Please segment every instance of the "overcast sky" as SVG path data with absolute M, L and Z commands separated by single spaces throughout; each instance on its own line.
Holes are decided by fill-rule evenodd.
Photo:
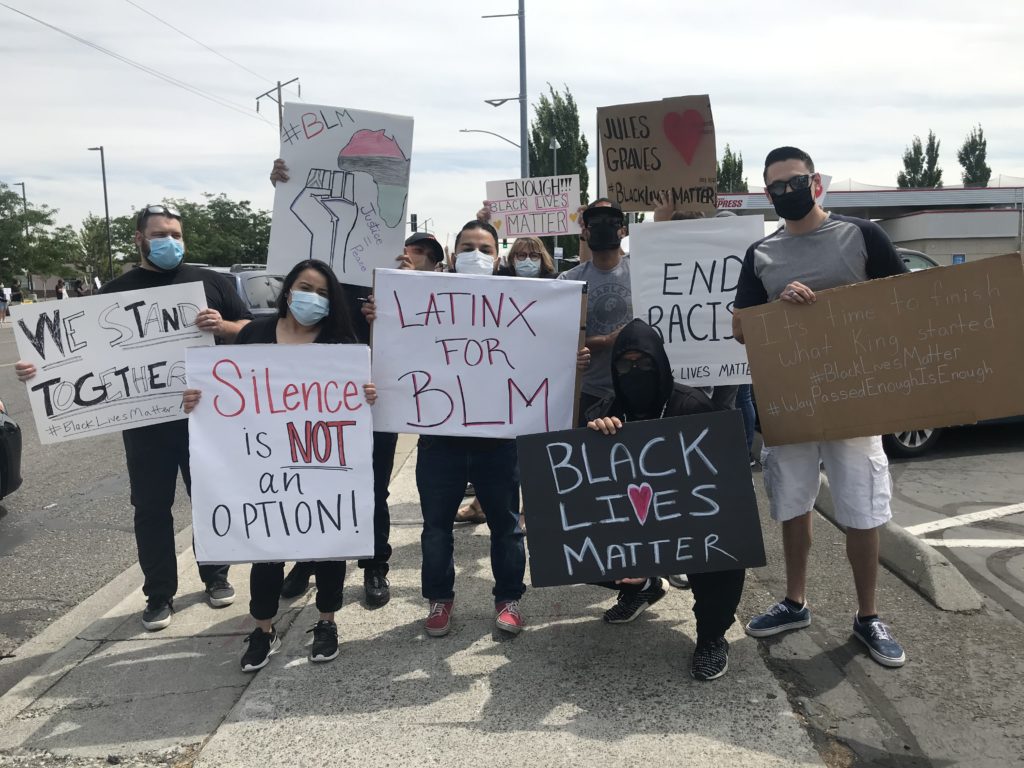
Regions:
M 224 193 L 268 210 L 273 206 L 268 171 L 279 150 L 275 106 L 267 101 L 257 116 L 254 97 L 279 79 L 301 78 L 302 101 L 410 115 L 416 118 L 409 207 L 443 239 L 475 214 L 487 181 L 519 176 L 519 151 L 490 135 L 458 133 L 460 128 L 486 129 L 519 140 L 517 103 L 493 109 L 482 100 L 518 94 L 517 20 L 480 18 L 482 14 L 515 13 L 517 0 L 411 0 L 271 2 L 264 0 L 176 0 L 0 0 L 91 43 L 236 105 L 237 110 L 215 104 L 0 6 L 0 70 L 5 76 L 0 122 L 0 181 L 26 183 L 30 200 L 60 209 L 59 222 L 77 225 L 88 212 L 104 212 L 98 153 L 85 148 L 105 145 L 111 216 L 168 196 L 198 199 L 203 192 Z M 888 2 L 834 3 L 658 0 L 634 4 L 596 0 L 585 3 L 526 0 L 528 90 L 533 103 L 550 82 L 574 92 L 592 152 L 596 106 L 691 94 L 710 93 L 718 144 L 742 151 L 749 180 L 758 182 L 765 152 L 777 145 L 794 144 L 808 150 L 823 173 L 880 185 L 894 185 L 903 150 L 915 134 L 937 133 L 946 185 L 960 183 L 956 151 L 974 124 L 983 124 L 993 173 L 1024 177 L 1024 59 L 1019 55 L 1024 6 L 1020 0 Z M 157 15 L 217 53 L 164 26 L 135 5 Z

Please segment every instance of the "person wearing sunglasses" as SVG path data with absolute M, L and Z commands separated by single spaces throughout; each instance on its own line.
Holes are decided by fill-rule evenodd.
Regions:
M 876 594 L 880 527 L 890 519 L 891 482 L 880 436 L 764 447 L 761 458 L 773 519 L 781 523 L 786 563 L 787 584 L 785 597 L 746 625 L 749 636 L 765 637 L 809 626 L 812 617 L 806 603 L 807 563 L 811 543 L 812 511 L 820 483 L 819 461 L 824 463 L 836 505 L 837 520 L 846 531 L 846 547 L 854 578 L 858 608 L 853 620 L 853 635 L 866 645 L 873 660 L 887 667 L 901 667 L 906 661 L 905 651 L 877 615 Z M 764 170 L 765 191 L 785 226 L 749 247 L 741 269 L 735 301 L 736 309 L 756 306 L 780 299 L 794 305 L 794 311 L 817 300 L 815 292 L 908 271 L 885 232 L 874 222 L 825 212 L 815 201 L 821 182 L 809 155 L 796 147 L 780 147 L 767 154 Z M 733 330 L 735 339 L 743 344 L 742 327 L 734 315 Z
M 607 198 L 601 198 L 587 207 L 582 215 L 582 236 L 587 242 L 592 253 L 592 259 L 558 275 L 558 279 L 583 281 L 587 283 L 586 347 L 591 353 L 591 362 L 583 378 L 579 408 L 579 426 L 585 426 L 594 413 L 603 409 L 603 401 L 610 400 L 613 395 L 611 367 L 611 351 L 620 330 L 633 318 L 629 258 L 621 249 L 621 243 L 626 234 L 624 213 Z
M 178 581 L 172 509 L 179 470 L 188 492 L 190 488 L 188 424 L 185 419 L 129 429 L 122 432 L 134 511 L 134 526 L 140 566 L 144 576 L 143 592 L 148 600 L 141 621 L 147 630 L 153 631 L 165 628 L 170 624 Z M 135 243 L 140 255 L 139 265 L 107 283 L 99 292 L 109 294 L 197 282 L 202 283 L 208 306 L 197 314 L 196 326 L 214 334 L 218 342 L 231 342 L 252 317 L 231 284 L 210 270 L 183 264 L 185 245 L 181 213 L 171 205 L 151 204 L 140 209 L 136 222 Z M 200 565 L 199 570 L 208 603 L 215 608 L 231 605 L 236 594 L 228 579 L 228 566 Z M 36 373 L 34 364 L 18 361 L 15 372 L 22 381 L 30 380 Z
M 619 332 L 612 350 L 611 374 L 614 398 L 602 414 L 587 423 L 589 428 L 609 436 L 629 427 L 629 422 L 707 413 L 722 409 L 701 390 L 674 381 L 671 367 L 660 336 L 644 320 L 634 319 Z M 724 675 L 728 667 L 729 644 L 723 635 L 733 623 L 745 580 L 745 569 L 736 569 L 709 573 L 690 574 L 689 580 L 694 596 L 693 610 L 697 626 L 697 640 L 691 664 L 690 674 L 697 680 L 712 680 Z M 624 579 L 599 585 L 619 591 L 616 603 L 604 613 L 604 621 L 613 624 L 629 623 L 667 594 L 661 577 Z

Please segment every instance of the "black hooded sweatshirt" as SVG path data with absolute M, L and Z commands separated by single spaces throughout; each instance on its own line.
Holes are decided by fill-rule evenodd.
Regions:
M 615 362 L 624 354 L 632 351 L 644 353 L 653 359 L 658 376 L 658 394 L 655 413 L 650 418 L 682 416 L 713 412 L 720 409 L 703 391 L 674 381 L 670 364 L 661 337 L 642 319 L 634 319 L 620 331 L 612 351 L 612 377 L 615 397 L 605 408 L 605 415 L 618 417 L 623 420 L 636 419 L 636 414 L 628 413 L 620 382 L 620 375 L 615 367 Z

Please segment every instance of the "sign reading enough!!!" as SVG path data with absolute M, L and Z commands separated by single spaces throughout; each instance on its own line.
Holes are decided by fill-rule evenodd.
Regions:
M 532 586 L 549 586 L 678 573 L 694 573 L 764 566 L 765 555 L 740 412 L 724 412 L 628 423 L 613 437 L 588 429 L 523 436 L 517 440 L 525 514 L 530 533 L 529 560 Z

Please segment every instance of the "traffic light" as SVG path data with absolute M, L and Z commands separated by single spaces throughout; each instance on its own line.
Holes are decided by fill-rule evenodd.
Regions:
M 507 248 L 508 246 L 507 242 L 507 238 L 503 238 L 502 241 L 502 248 Z
M 410 217 L 411 232 L 418 232 L 418 222 L 416 214 L 412 213 Z

